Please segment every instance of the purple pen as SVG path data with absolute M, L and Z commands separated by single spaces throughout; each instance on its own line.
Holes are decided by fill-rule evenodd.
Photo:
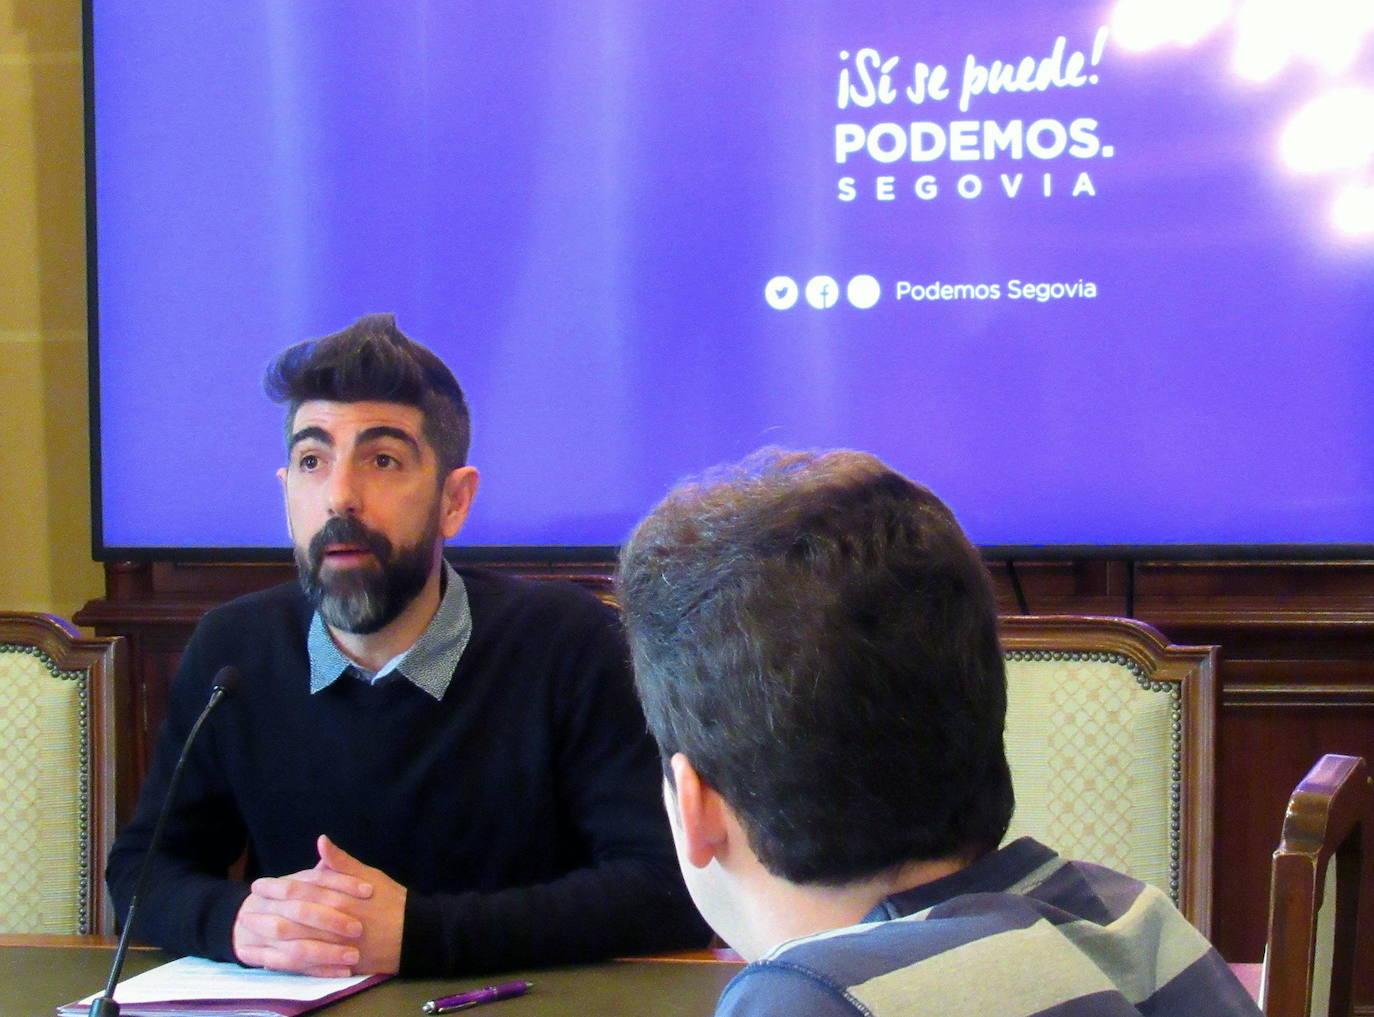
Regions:
M 424 1013 L 436 1015 L 445 1014 L 474 1007 L 484 1003 L 493 1002 L 517 997 L 526 993 L 533 987 L 533 983 L 526 981 L 512 981 L 436 999 L 424 1003 L 421 1008 Z

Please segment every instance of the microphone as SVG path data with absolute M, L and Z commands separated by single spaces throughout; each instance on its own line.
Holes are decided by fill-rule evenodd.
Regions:
M 233 694 L 240 682 L 240 672 L 234 665 L 224 665 L 215 676 L 208 701 L 190 730 L 183 745 L 172 774 L 137 877 L 105 989 L 90 1005 L 89 1017 L 118 1017 L 120 1009 L 113 996 L 126 956 L 137 907 L 149 875 L 151 861 L 157 849 L 177 786 L 192 745 L 211 712 L 224 697 Z

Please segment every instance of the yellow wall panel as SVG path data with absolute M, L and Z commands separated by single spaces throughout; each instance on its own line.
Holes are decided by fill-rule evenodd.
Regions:
M 0 0 L 0 608 L 49 611 L 69 617 L 87 600 L 102 593 L 101 569 L 91 560 L 86 352 L 84 206 L 80 7 L 78 0 Z

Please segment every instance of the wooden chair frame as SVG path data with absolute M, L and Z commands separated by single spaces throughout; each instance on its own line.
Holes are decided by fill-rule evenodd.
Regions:
M 1178 723 L 1175 728 L 1174 785 L 1180 790 L 1171 807 L 1171 868 L 1176 872 L 1177 884 L 1174 897 L 1181 911 L 1197 929 L 1210 938 L 1213 913 L 1213 862 L 1215 838 L 1216 723 L 1216 647 L 1173 645 L 1153 627 L 1133 619 L 1087 616 L 1004 616 L 999 620 L 1003 654 L 1009 659 L 1053 659 L 1055 655 L 1077 656 L 1088 655 L 1119 662 L 1130 669 L 1142 684 L 1161 683 L 1176 698 Z
M 1273 856 L 1268 935 L 1261 992 L 1261 1008 L 1268 1017 L 1347 1017 L 1352 1011 L 1359 895 L 1364 861 L 1364 840 L 1374 822 L 1374 792 L 1364 758 L 1329 754 L 1323 756 L 1296 787 L 1288 803 L 1279 846 Z M 1312 1013 L 1318 933 L 1318 912 L 1322 906 L 1328 868 L 1334 862 L 1336 871 L 1334 910 L 1334 944 L 1327 1013 Z
M 115 927 L 103 879 L 104 866 L 115 832 L 115 788 L 114 703 L 116 679 L 126 670 L 126 643 L 123 637 L 87 637 L 67 621 L 52 615 L 24 612 L 0 612 L 0 645 L 25 647 L 55 671 L 86 674 L 82 686 L 84 708 L 82 712 L 86 814 L 81 817 L 84 847 L 82 867 L 81 933 L 111 933 Z

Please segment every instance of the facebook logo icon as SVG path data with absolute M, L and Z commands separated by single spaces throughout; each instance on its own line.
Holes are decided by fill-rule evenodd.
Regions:
M 841 292 L 838 283 L 831 277 L 819 274 L 808 281 L 805 288 L 805 296 L 808 303 L 816 309 L 825 309 L 834 305 L 837 301 Z

